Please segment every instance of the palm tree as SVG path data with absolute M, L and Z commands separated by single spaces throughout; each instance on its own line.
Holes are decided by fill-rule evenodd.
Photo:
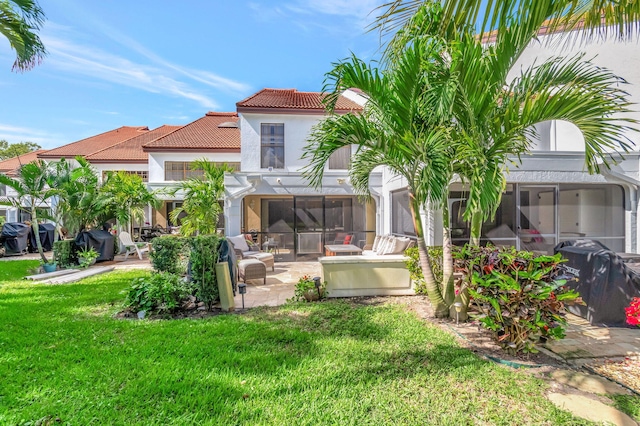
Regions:
M 218 201 L 224 197 L 224 173 L 234 171 L 231 167 L 225 164 L 217 165 L 203 158 L 192 163 L 192 170 L 202 170 L 202 176 L 190 178 L 180 183 L 179 187 L 173 192 L 174 196 L 178 191 L 183 193 L 184 200 L 182 206 L 173 210 L 170 217 L 175 224 L 180 218 L 181 224 L 180 231 L 182 235 L 205 234 L 215 234 L 217 230 L 218 219 L 222 210 Z
M 122 171 L 107 173 L 107 179 L 99 190 L 97 206 L 102 212 L 102 219 L 108 219 L 115 218 L 121 226 L 126 227 L 127 231 L 131 233 L 134 221 L 142 221 L 144 218 L 144 207 L 151 205 L 157 208 L 160 202 L 155 192 L 149 190 L 139 175 L 129 173 Z
M 380 14 L 371 28 L 380 30 L 382 34 L 396 37 L 398 30 L 407 30 L 407 24 L 426 4 L 443 3 L 443 16 L 440 22 L 441 34 L 445 34 L 451 26 L 458 28 L 479 25 L 479 32 L 483 33 L 499 28 L 505 28 L 513 17 L 526 15 L 534 19 L 535 33 L 546 25 L 551 33 L 561 29 L 571 29 L 581 26 L 590 31 L 591 36 L 603 34 L 609 26 L 615 27 L 619 36 L 624 38 L 638 32 L 640 28 L 640 2 L 633 0 L 628 1 L 606 0 L 500 0 L 487 2 L 486 0 L 445 0 L 441 2 L 430 0 L 393 0 L 379 7 Z
M 425 78 L 429 67 L 438 62 L 440 45 L 436 43 L 415 43 L 403 51 L 387 69 L 381 70 L 371 67 L 354 56 L 334 65 L 333 70 L 327 73 L 324 91 L 329 93 L 326 98 L 328 109 L 331 114 L 338 98 L 346 88 L 359 88 L 369 99 L 362 114 L 331 115 L 314 127 L 302 157 L 310 161 L 303 173 L 311 185 L 317 187 L 321 185 L 325 166 L 332 154 L 344 146 L 356 145 L 358 149 L 350 167 L 350 177 L 355 190 L 361 194 L 368 194 L 370 173 L 375 167 L 383 165 L 406 180 L 410 196 L 410 205 L 417 237 L 421 268 L 424 276 L 429 297 L 437 316 L 447 316 L 453 297 L 453 282 L 447 282 L 443 285 L 435 281 L 424 239 L 424 232 L 420 217 L 420 210 L 428 201 L 439 207 L 446 198 L 446 192 L 451 177 L 449 136 L 446 128 L 432 108 L 426 104 Z
M 10 177 L 5 174 L 0 173 L 0 183 L 12 188 L 17 193 L 17 197 L 12 197 L 11 202 L 17 209 L 24 209 L 24 206 L 28 206 L 31 217 L 31 224 L 35 238 L 37 248 L 43 263 L 49 263 L 44 253 L 40 239 L 38 219 L 38 211 L 39 205 L 57 194 L 58 190 L 48 187 L 49 167 L 43 160 L 37 160 L 20 167 L 17 178 Z
M 75 235 L 80 229 L 96 222 L 100 218 L 101 212 L 98 205 L 98 198 L 99 190 L 97 173 L 83 157 L 77 156 L 75 160 L 77 166 L 63 158 L 59 161 L 51 165 L 51 172 L 48 185 L 58 190 L 56 207 L 54 216 L 58 227 L 63 224 L 67 229 L 69 235 Z
M 587 170 L 591 173 L 596 173 L 617 159 L 616 151 L 627 151 L 632 144 L 625 135 L 634 121 L 623 116 L 630 111 L 627 93 L 621 88 L 626 82 L 608 71 L 583 60 L 581 55 L 570 58 L 555 57 L 541 64 L 534 64 L 509 82 L 508 74 L 535 35 L 536 20 L 524 15 L 505 21 L 505 26 L 499 28 L 494 44 L 484 44 L 469 30 L 457 31 L 458 37 L 447 42 L 447 51 L 443 58 L 447 65 L 437 69 L 445 72 L 430 80 L 429 92 L 440 100 L 441 113 L 451 115 L 453 129 L 452 136 L 456 150 L 455 172 L 470 185 L 465 217 L 471 224 L 471 243 L 479 243 L 482 222 L 494 214 L 500 203 L 503 190 L 506 184 L 505 170 L 508 165 L 517 162 L 521 155 L 529 152 L 533 126 L 544 121 L 561 120 L 571 122 L 579 128 L 585 140 L 585 158 Z M 412 29 L 425 28 L 433 22 L 420 23 L 429 15 L 419 13 L 409 21 Z M 430 34 L 419 35 L 414 32 L 413 37 L 430 37 Z
M 36 32 L 41 28 L 45 18 L 43 11 L 35 0 L 0 0 L 0 34 L 5 36 L 16 53 L 16 59 L 13 65 L 13 70 L 24 71 L 31 69 L 42 61 L 47 52 L 42 42 Z

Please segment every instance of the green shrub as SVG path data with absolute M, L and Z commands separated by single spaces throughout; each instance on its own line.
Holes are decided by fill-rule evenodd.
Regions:
M 189 244 L 191 249 L 190 258 L 190 269 L 191 279 L 197 291 L 197 297 L 210 308 L 219 298 L 219 291 L 217 283 L 215 267 L 219 256 L 219 247 L 221 239 L 218 235 L 203 235 L 189 238 Z
M 173 310 L 179 306 L 181 301 L 187 298 L 193 291 L 193 286 L 181 277 L 170 273 L 163 272 L 159 273 L 154 273 L 147 277 L 138 278 L 133 281 L 126 297 L 125 305 L 136 311 L 156 312 L 168 312 Z
M 309 302 L 319 300 L 327 297 L 328 293 L 326 290 L 326 281 L 320 283 L 320 287 L 316 289 L 315 282 L 310 275 L 302 275 L 296 284 L 295 288 L 294 297 L 287 301 L 305 301 Z
M 174 274 L 183 275 L 186 273 L 189 256 L 189 247 L 187 238 L 170 235 L 154 238 L 152 241 L 152 249 L 149 255 L 154 269 L 159 272 L 166 272 Z
M 99 253 L 92 247 L 88 249 L 79 249 L 76 253 L 78 260 L 79 266 L 82 268 L 87 268 L 95 263 L 96 259 L 99 257 Z
M 410 273 L 410 277 L 414 282 L 414 286 L 416 294 L 427 294 L 425 282 L 423 276 L 422 270 L 420 266 L 418 247 L 413 247 L 405 250 L 405 255 L 410 258 L 405 262 Z M 442 257 L 443 251 L 441 246 L 430 246 L 428 249 L 428 253 L 431 260 L 431 264 L 436 282 L 442 282 Z
M 62 268 L 67 268 L 75 266 L 77 263 L 77 257 L 75 251 L 75 240 L 62 240 L 54 242 L 53 251 L 54 261 Z
M 470 313 L 485 327 L 493 331 L 495 340 L 505 349 L 510 352 L 535 352 L 534 344 L 541 338 L 548 339 L 560 339 L 564 337 L 564 329 L 566 325 L 564 304 L 581 303 L 578 293 L 565 286 L 566 280 L 556 279 L 563 273 L 559 265 L 564 261 L 559 253 L 554 256 L 538 256 L 528 251 L 517 251 L 513 248 L 503 248 L 466 246 L 454 254 L 457 268 L 461 268 L 465 274 L 471 301 L 471 306 L 478 310 L 477 314 Z

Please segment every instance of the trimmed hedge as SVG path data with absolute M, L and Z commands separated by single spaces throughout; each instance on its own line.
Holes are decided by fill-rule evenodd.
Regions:
M 414 286 L 416 294 L 421 294 L 426 295 L 427 293 L 426 287 L 421 267 L 420 267 L 418 247 L 413 247 L 406 250 L 405 255 L 410 258 L 406 263 L 411 278 L 414 282 Z M 435 279 L 438 283 L 442 281 L 442 261 L 443 251 L 441 246 L 427 246 L 429 256 L 431 261 L 432 270 L 434 274 Z
M 187 271 L 187 266 L 189 259 L 189 238 L 178 236 L 168 235 L 166 236 L 157 237 L 152 240 L 152 249 L 149 254 L 154 269 L 159 272 L 166 272 L 179 275 L 185 275 Z
M 78 263 L 78 259 L 77 259 L 75 242 L 72 238 L 68 240 L 63 240 L 55 241 L 53 247 L 53 254 L 54 260 L 60 268 L 64 268 L 75 267 Z
M 219 292 L 216 275 L 215 266 L 218 261 L 219 249 L 221 238 L 216 235 L 205 235 L 192 237 L 188 239 L 190 248 L 190 270 L 191 280 L 196 289 L 196 294 L 199 300 L 203 301 L 209 308 L 219 299 Z

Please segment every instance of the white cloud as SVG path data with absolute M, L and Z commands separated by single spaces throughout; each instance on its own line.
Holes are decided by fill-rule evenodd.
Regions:
M 43 40 L 49 52 L 48 65 L 68 72 L 127 86 L 153 93 L 166 94 L 191 100 L 206 108 L 214 109 L 219 106 L 215 101 L 197 91 L 188 84 L 177 79 L 165 68 L 140 64 L 96 48 L 92 48 L 51 36 L 44 36 Z

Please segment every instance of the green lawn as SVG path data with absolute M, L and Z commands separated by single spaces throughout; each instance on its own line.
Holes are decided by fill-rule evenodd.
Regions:
M 225 315 L 202 320 L 119 320 L 112 318 L 123 300 L 122 291 L 131 279 L 144 273 L 129 271 L 95 277 L 72 285 L 45 286 L 21 281 L 0 282 L 0 424 L 34 424 L 60 418 L 63 423 L 80 425 L 97 424 L 202 424 L 221 425 L 244 424 L 305 425 L 328 424 L 449 424 L 453 425 L 480 424 L 587 424 L 553 407 L 544 397 L 546 384 L 523 373 L 479 359 L 469 351 L 459 347 L 454 338 L 396 305 L 356 305 L 341 301 L 286 306 L 276 309 L 258 309 L 244 315 Z
M 4 261 L 0 261 L 0 284 L 4 281 L 17 280 L 22 279 L 24 276 L 29 275 L 29 271 L 38 267 L 40 263 L 38 260 L 8 260 Z

